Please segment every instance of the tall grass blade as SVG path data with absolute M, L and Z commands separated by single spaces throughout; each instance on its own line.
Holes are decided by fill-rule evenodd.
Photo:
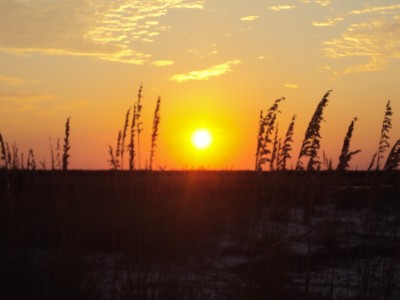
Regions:
M 3 168 L 7 169 L 8 167 L 6 156 L 6 151 L 5 142 L 1 133 L 0 134 L 0 160 L 3 161 Z
M 263 110 L 260 111 L 259 122 L 259 127 L 257 139 L 257 145 L 256 152 L 255 157 L 256 155 L 255 166 L 255 170 L 257 171 L 261 171 L 261 163 L 260 161 L 262 157 L 261 154 L 264 148 L 265 140 L 264 141 L 265 125 L 263 113 Z
M 125 141 L 128 129 L 129 124 L 129 120 L 130 112 L 131 108 L 130 107 L 126 113 L 125 120 L 122 133 L 121 150 L 121 169 L 123 169 L 124 159 L 125 145 Z
M 10 167 L 12 167 L 12 156 L 10 148 L 8 142 L 5 143 L 6 155 L 7 165 Z
M 353 155 L 357 154 L 358 153 L 362 151 L 360 150 L 352 151 L 348 150 L 350 149 L 350 144 L 356 120 L 358 119 L 355 117 L 350 124 L 346 135 L 344 139 L 344 140 L 341 153 L 339 157 L 339 161 L 338 165 L 336 169 L 338 171 L 344 171 L 349 167 L 349 163 Z
M 278 163 L 277 163 L 279 155 L 279 149 L 278 151 L 279 143 L 279 139 L 278 134 L 279 128 L 279 124 L 277 123 L 275 131 L 274 139 L 271 156 L 270 165 L 270 171 L 272 171 L 276 169 L 274 168 L 278 168 Z
M 400 163 L 400 139 L 398 139 L 394 146 L 392 148 L 388 156 L 387 160 L 385 164 L 384 169 L 386 171 L 396 170 L 399 167 Z
M 380 170 L 380 161 L 383 159 L 385 151 L 390 147 L 389 141 L 390 137 L 389 136 L 389 132 L 392 127 L 391 122 L 391 117 L 393 114 L 390 103 L 389 99 L 386 105 L 386 108 L 383 122 L 381 132 L 378 149 L 377 151 L 376 162 L 376 170 Z
M 138 141 L 137 147 L 138 165 L 138 169 L 140 169 L 140 161 L 141 163 L 140 156 L 140 134 L 143 129 L 142 128 L 141 114 L 142 108 L 141 99 L 142 101 L 142 95 L 143 85 L 141 85 L 138 92 L 137 106 L 136 119 L 137 142 Z
M 154 158 L 155 151 L 157 138 L 158 136 L 158 128 L 160 120 L 160 115 L 159 113 L 160 109 L 161 97 L 159 97 L 157 101 L 153 121 L 153 129 L 151 139 L 151 146 L 149 163 L 149 167 L 150 171 L 152 170 L 152 166 Z
M 12 147 L 12 168 L 14 169 L 18 169 L 20 164 L 19 159 L 19 150 L 15 142 L 13 142 Z
M 62 168 L 65 172 L 66 171 L 68 170 L 69 158 L 70 156 L 69 151 L 71 147 L 70 144 L 69 140 L 70 134 L 70 117 L 68 117 L 65 126 L 65 134 L 63 151 Z
M 60 140 L 58 137 L 57 142 L 56 149 L 56 153 L 57 169 L 59 169 L 60 171 L 61 167 L 61 147 Z
M 36 168 L 36 161 L 35 163 L 34 153 L 32 149 L 30 149 L 28 154 L 27 163 L 27 169 L 30 170 L 34 171 Z
M 121 144 L 122 134 L 121 130 L 119 130 L 118 135 L 116 148 L 115 155 L 115 161 L 116 169 L 119 169 L 120 167 L 120 162 L 121 148 Z
M 135 104 L 134 104 L 132 117 L 130 131 L 130 144 L 128 145 L 129 153 L 129 169 L 130 171 L 134 170 L 135 148 L 135 139 L 136 121 L 136 117 L 137 111 L 136 113 L 137 107 L 136 109 L 137 105 Z
M 293 141 L 294 127 L 296 118 L 295 114 L 292 118 L 291 123 L 290 123 L 286 133 L 281 152 L 280 164 L 279 169 L 286 170 L 287 159 L 288 159 L 292 158 L 291 154 Z
M 328 90 L 319 103 L 316 109 L 305 133 L 305 135 L 300 151 L 299 156 L 297 161 L 296 170 L 304 170 L 305 168 L 301 159 L 305 156 L 309 158 L 307 166 L 308 171 L 316 170 L 320 169 L 320 165 L 321 163 L 318 158 L 318 152 L 320 148 L 320 142 L 321 138 L 320 133 L 320 124 L 323 119 L 323 113 L 324 109 L 327 105 L 329 96 L 332 90 Z
M 51 136 L 49 136 L 49 143 L 51 158 L 51 170 L 55 170 L 55 160 L 53 147 L 52 142 Z
M 118 169 L 118 165 L 114 155 L 113 149 L 111 145 L 109 145 L 109 151 L 108 151 L 110 156 L 110 160 L 109 161 L 111 168 L 111 169 L 116 170 Z
M 255 171 L 262 171 L 263 165 L 268 162 L 271 162 L 272 149 L 269 148 L 269 146 L 272 142 L 271 137 L 274 132 L 275 127 L 275 123 L 277 116 L 277 114 L 281 112 L 278 110 L 280 102 L 284 101 L 286 99 L 283 97 L 275 100 L 274 104 L 270 107 L 265 116 L 263 116 L 261 110 L 260 118 L 258 136 L 257 140 L 256 159 L 256 164 Z

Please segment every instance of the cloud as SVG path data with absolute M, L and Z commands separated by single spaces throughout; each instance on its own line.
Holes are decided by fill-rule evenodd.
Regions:
M 339 17 L 335 18 L 328 18 L 326 21 L 322 22 L 312 22 L 312 25 L 318 27 L 325 27 L 332 26 L 338 22 L 344 20 L 342 17 Z
M 326 21 L 320 22 L 315 21 L 311 24 L 317 27 L 323 27 L 332 26 L 350 16 L 365 15 L 373 15 L 377 16 L 388 15 L 395 15 L 393 16 L 399 15 L 400 11 L 400 4 L 396 5 L 384 6 L 378 6 L 368 7 L 363 9 L 357 10 L 353 10 L 345 13 L 340 16 L 333 18 L 326 18 Z
M 302 0 L 299 2 L 308 4 L 313 3 L 323 6 L 327 6 L 330 5 L 331 1 L 329 0 L 313 0 L 315 1 L 309 0 Z
M 46 116 L 53 115 L 57 112 L 64 112 L 79 109 L 87 109 L 88 105 L 88 101 L 81 99 L 68 99 L 67 101 L 58 99 L 57 95 L 46 93 L 13 92 L 5 91 L 0 91 L 0 113 L 3 118 L 12 115 L 14 120 L 16 115 L 25 113 L 34 114 L 40 116 Z
M 239 60 L 233 60 L 217 65 L 213 66 L 208 69 L 196 71 L 192 71 L 188 73 L 184 74 L 179 74 L 171 76 L 170 79 L 171 81 L 175 81 L 179 83 L 188 81 L 193 80 L 207 80 L 212 77 L 218 77 L 232 71 L 231 65 L 236 65 L 241 63 L 241 61 Z
M 360 15 L 375 14 L 379 14 L 383 15 L 386 14 L 393 13 L 394 10 L 399 10 L 400 8 L 400 4 L 396 4 L 398 5 L 382 6 L 380 6 L 368 7 L 364 9 L 358 10 L 354 10 L 349 12 L 348 15 Z M 398 13 L 399 12 L 395 13 L 398 14 Z
M 288 10 L 296 8 L 294 7 L 296 6 L 288 5 L 280 5 L 276 6 L 272 6 L 268 8 L 271 10 L 276 11 Z
M 322 6 L 326 6 L 330 5 L 330 2 L 332 1 L 328 0 L 315 0 L 315 4 L 316 3 Z
M 58 55 L 81 56 L 90 57 L 106 61 L 126 63 L 138 65 L 142 65 L 151 55 L 129 49 L 127 47 L 124 49 L 122 48 L 113 52 L 108 53 L 99 51 L 100 52 L 90 52 L 78 49 L 70 49 L 48 48 L 10 48 L 0 47 L 0 52 L 10 53 L 24 56 L 33 53 L 38 53 L 50 55 Z
M 287 83 L 285 84 L 284 85 L 285 88 L 295 89 L 301 87 L 297 84 L 289 83 Z
M 170 66 L 174 64 L 175 63 L 171 60 L 156 60 L 158 61 L 153 61 L 151 64 L 155 66 L 160 67 Z
M 32 94 L 20 92 L 0 92 L 0 112 L 4 113 L 4 112 L 8 113 L 25 112 L 29 112 L 37 110 L 38 106 L 44 103 L 48 103 L 54 100 L 55 96 L 50 94 Z
M 247 16 L 243 17 L 239 20 L 244 21 L 254 21 L 258 19 L 260 17 L 258 16 Z
M 202 9 L 204 0 L 158 0 L 152 1 L 130 0 L 95 0 L 1 0 L 0 5 L 0 51 L 5 51 L 17 54 L 41 53 L 55 55 L 79 55 L 97 58 L 103 60 L 135 64 L 141 64 L 152 55 L 140 49 L 144 43 L 152 42 L 159 34 L 170 29 L 162 24 L 157 20 L 173 9 Z
M 261 60 L 272 60 L 273 58 L 273 56 L 269 54 L 267 55 L 262 55 L 258 56 L 258 59 Z
M 395 15 L 389 18 L 383 18 L 373 19 L 365 22 L 352 24 L 341 36 L 323 43 L 325 55 L 331 58 L 337 58 L 360 57 L 367 61 L 363 64 L 352 66 L 346 69 L 343 73 L 358 72 L 373 71 L 385 69 L 388 61 L 395 59 L 400 59 L 400 16 Z
M 20 86 L 21 85 L 34 83 L 37 81 L 23 79 L 23 78 L 16 77 L 12 77 L 6 76 L 0 74 L 0 84 L 16 86 Z

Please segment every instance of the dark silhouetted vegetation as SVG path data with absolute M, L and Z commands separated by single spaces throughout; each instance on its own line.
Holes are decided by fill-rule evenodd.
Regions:
M 146 169 L 140 169 L 139 145 L 142 86 L 137 101 L 127 112 L 114 149 L 109 145 L 110 171 L 69 171 L 70 129 L 69 117 L 66 122 L 63 150 L 58 139 L 55 156 L 50 142 L 51 170 L 45 171 L 45 158 L 37 168 L 33 150 L 29 150 L 26 161 L 16 143 L 8 143 L 0 133 L 0 299 L 102 299 L 174 300 L 189 299 L 256 300 L 260 299 L 389 300 L 400 299 L 400 187 L 400 140 L 392 147 L 382 171 L 379 166 L 389 145 L 391 107 L 388 101 L 373 176 L 367 171 L 350 171 L 350 159 L 360 150 L 350 151 L 350 145 L 356 119 L 352 120 L 345 137 L 336 173 L 332 168 L 332 160 L 324 151 L 322 163 L 318 157 L 321 146 L 320 126 L 330 91 L 323 96 L 307 128 L 295 170 L 286 167 L 292 156 L 295 116 L 291 121 L 283 139 L 279 136 L 278 123 L 279 105 L 284 98 L 276 100 L 265 115 L 261 111 L 258 130 L 255 171 L 152 171 L 159 130 L 161 97 L 157 102 L 154 113 L 149 162 Z M 124 149 L 129 151 L 129 168 L 124 171 Z
M 71 147 L 70 144 L 69 140 L 70 132 L 70 118 L 67 118 L 67 120 L 65 126 L 65 134 L 63 152 L 62 164 L 62 168 L 64 171 L 68 170 L 69 158 L 70 156 L 69 151 Z
M 386 103 L 386 108 L 380 136 L 378 149 L 376 153 L 374 154 L 370 164 L 367 170 L 371 170 L 376 161 L 376 170 L 380 170 L 380 163 L 384 156 L 385 151 L 390 147 L 389 140 L 389 132 L 392 127 L 391 122 L 392 110 L 390 104 L 390 100 Z
M 275 100 L 274 104 L 270 107 L 265 116 L 263 115 L 263 111 L 260 112 L 259 128 L 257 140 L 255 171 L 261 171 L 265 163 L 272 161 L 271 154 L 272 156 L 272 149 L 270 149 L 271 139 L 275 129 L 275 123 L 277 116 L 279 112 L 279 104 L 286 98 L 282 98 Z
M 362 151 L 360 150 L 350 151 L 350 144 L 354 128 L 355 123 L 357 120 L 357 118 L 354 118 L 350 124 L 346 135 L 344 140 L 342 149 L 341 154 L 339 157 L 339 162 L 337 168 L 338 171 L 345 171 L 348 167 L 349 169 L 349 163 L 353 155 L 355 155 Z
M 303 142 L 300 151 L 296 166 L 296 170 L 305 170 L 302 160 L 303 157 L 308 157 L 308 161 L 306 169 L 309 171 L 315 170 L 319 170 L 321 163 L 318 158 L 318 152 L 320 149 L 320 142 L 321 138 L 320 133 L 320 124 L 323 119 L 323 113 L 324 109 L 327 105 L 329 96 L 332 91 L 328 91 L 323 97 L 319 103 L 309 124 L 307 128 Z
M 160 121 L 160 115 L 159 110 L 160 112 L 161 97 L 159 97 L 157 101 L 153 119 L 153 129 L 151 139 L 150 157 L 149 162 L 149 169 L 152 170 L 154 156 L 155 154 L 156 143 L 158 135 L 158 128 Z

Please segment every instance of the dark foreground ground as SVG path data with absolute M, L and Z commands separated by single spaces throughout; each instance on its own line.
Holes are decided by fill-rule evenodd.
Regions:
M 0 172 L 0 299 L 239 299 L 400 299 L 400 174 L 349 172 L 343 174 L 329 173 L 276 173 L 191 171 L 177 172 L 98 172 L 80 171 L 58 172 L 4 171 Z

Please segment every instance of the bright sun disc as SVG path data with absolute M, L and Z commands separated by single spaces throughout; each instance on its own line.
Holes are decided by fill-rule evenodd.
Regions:
M 192 136 L 192 143 L 194 147 L 200 150 L 208 148 L 211 145 L 212 139 L 211 135 L 209 131 L 205 129 L 199 129 L 194 132 Z

